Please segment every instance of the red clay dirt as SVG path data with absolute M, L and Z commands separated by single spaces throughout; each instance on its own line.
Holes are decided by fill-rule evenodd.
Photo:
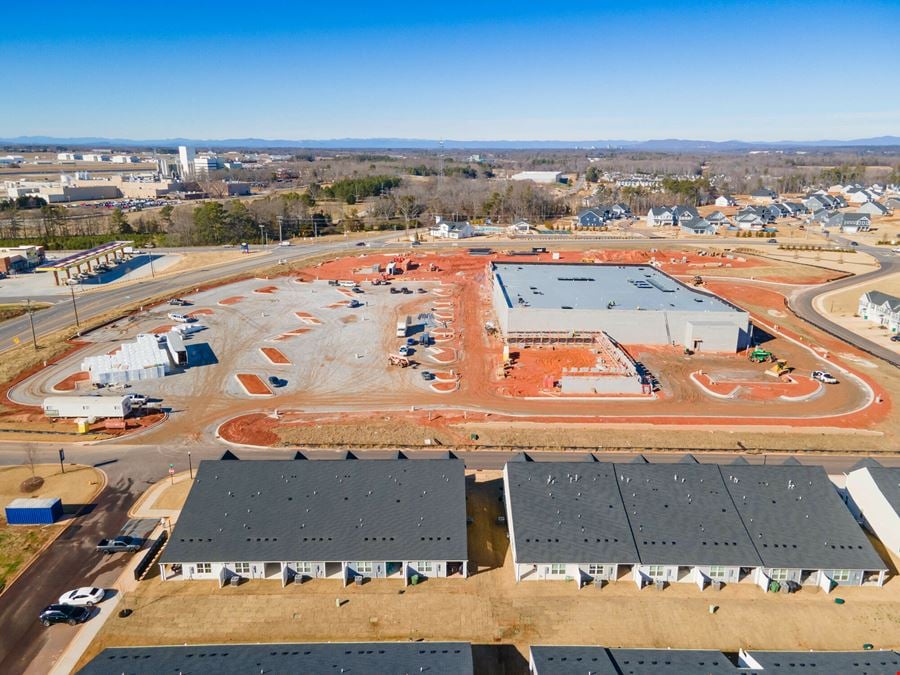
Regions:
M 232 296 L 221 300 L 216 304 L 227 306 L 236 304 L 244 300 L 246 298 L 243 296 Z
M 298 336 L 307 333 L 312 329 L 306 328 L 297 328 L 277 336 L 272 340 L 279 341 L 284 341 Z
M 53 389 L 60 391 L 73 391 L 77 389 L 77 383 L 90 380 L 90 373 L 83 371 L 79 371 L 69 375 L 54 386 Z
M 239 373 L 235 375 L 239 382 L 248 394 L 252 396 L 268 396 L 272 395 L 271 389 L 262 381 L 260 377 L 254 374 Z
M 763 375 L 771 381 L 750 381 L 725 377 L 721 378 L 714 373 L 692 373 L 693 379 L 700 385 L 701 389 L 706 389 L 720 396 L 730 396 L 736 399 L 756 401 L 774 401 L 783 397 L 797 399 L 813 395 L 821 389 L 821 384 L 809 377 L 799 375 L 783 376 L 779 378 Z
M 291 361 L 278 349 L 270 347 L 263 347 L 259 349 L 267 359 L 272 363 L 276 365 L 291 365 Z
M 278 286 L 266 286 L 254 289 L 253 293 L 264 294 L 275 294 L 278 290 Z
M 162 334 L 170 332 L 174 327 L 173 325 L 169 324 L 164 324 L 153 329 L 147 332 L 153 334 Z
M 214 315 L 214 310 L 207 308 L 201 308 L 188 313 L 186 316 L 194 318 L 205 315 Z

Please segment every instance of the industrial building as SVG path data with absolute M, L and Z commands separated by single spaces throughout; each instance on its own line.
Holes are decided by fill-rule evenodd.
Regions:
M 843 505 L 822 467 L 697 464 L 691 457 L 677 464 L 509 461 L 504 468 L 504 494 L 516 580 L 572 580 L 579 586 L 628 578 L 640 588 L 650 584 L 693 583 L 702 589 L 728 583 L 753 583 L 766 590 L 781 590 L 781 586 L 818 585 L 828 591 L 838 585 L 883 585 L 887 568 Z
M 221 585 L 245 578 L 279 580 L 284 584 L 315 578 L 341 579 L 346 584 L 359 577 L 395 578 L 409 584 L 428 577 L 466 577 L 468 568 L 464 464 L 457 458 L 417 460 L 404 459 L 315 461 L 300 459 L 285 461 L 238 461 L 226 459 L 202 462 L 181 515 L 160 560 L 162 579 L 218 579 Z
M 848 506 L 855 517 L 880 540 L 889 551 L 895 555 L 900 554 L 900 468 L 892 467 L 884 467 L 874 460 L 867 460 L 865 464 L 849 472 L 846 477 L 845 488 Z
M 379 642 L 375 643 L 315 643 L 191 645 L 106 648 L 79 671 L 79 675 L 156 675 L 160 673 L 194 673 L 202 671 L 221 675 L 263 673 L 426 673 L 433 675 L 470 675 L 474 672 L 471 644 L 456 642 Z
M 11 272 L 23 272 L 28 270 L 41 264 L 46 260 L 44 246 L 24 245 L 12 247 L 0 247 L 0 272 L 7 274 Z
M 535 263 L 490 263 L 493 307 L 503 334 L 509 342 L 543 337 L 547 338 L 604 333 L 620 344 L 652 344 L 681 345 L 694 351 L 733 352 L 746 348 L 751 340 L 749 314 L 719 297 L 692 289 L 653 267 L 638 265 Z
M 554 184 L 562 182 L 562 173 L 557 171 L 522 171 L 511 176 L 510 179 L 516 181 L 524 181 L 526 180 L 541 184 Z
M 112 353 L 86 357 L 81 364 L 81 370 L 89 373 L 91 382 L 97 384 L 128 383 L 164 377 L 172 369 L 168 351 L 153 334 L 139 334 L 133 343 L 123 343 L 119 349 Z
M 728 654 L 715 650 L 671 649 L 629 649 L 598 646 L 531 646 L 529 652 L 529 670 L 534 675 L 636 675 L 646 673 L 680 675 L 687 673 L 702 673 L 706 675 L 726 675 L 744 673 L 774 673 L 778 675 L 798 675 L 802 673 L 811 673 L 851 675 L 870 675 L 900 672 L 900 655 L 891 650 L 850 652 L 810 651 L 789 652 L 744 650 Z

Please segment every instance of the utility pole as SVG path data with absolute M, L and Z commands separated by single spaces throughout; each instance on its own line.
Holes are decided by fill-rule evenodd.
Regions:
M 282 216 L 277 216 L 277 220 L 279 229 L 279 242 L 284 241 L 283 232 L 283 223 L 284 217 Z
M 71 296 L 72 301 L 75 320 L 77 328 L 80 328 L 79 317 L 78 318 L 77 307 L 74 291 L 74 286 L 70 286 Z
M 192 481 L 193 476 L 192 473 L 192 466 L 191 451 L 186 452 L 188 456 L 189 470 L 189 477 Z
M 38 350 L 38 346 L 36 340 L 36 336 L 33 318 L 33 314 L 34 310 L 31 305 L 30 298 L 26 299 L 27 311 L 29 317 L 34 349 L 36 351 Z
M 151 275 L 152 278 L 155 278 L 155 273 L 153 265 L 153 255 L 148 250 L 148 258 L 150 267 Z

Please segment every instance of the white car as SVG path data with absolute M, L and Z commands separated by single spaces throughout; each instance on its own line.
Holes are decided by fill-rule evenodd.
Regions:
M 837 384 L 838 380 L 834 376 L 827 372 L 821 371 L 812 371 L 812 378 L 821 382 L 828 384 Z
M 59 597 L 59 604 L 92 607 L 103 600 L 105 595 L 104 589 L 93 587 L 84 587 L 72 590 Z
M 147 396 L 135 393 L 130 393 L 125 395 L 125 399 L 126 398 L 130 400 L 133 406 L 143 406 L 147 404 L 148 400 Z
M 190 323 L 196 320 L 192 317 L 177 313 L 170 313 L 167 315 L 170 320 L 175 321 L 181 323 Z

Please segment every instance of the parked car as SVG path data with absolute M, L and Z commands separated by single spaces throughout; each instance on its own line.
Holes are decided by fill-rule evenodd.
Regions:
M 125 398 L 130 399 L 132 406 L 145 406 L 148 402 L 148 398 L 147 396 L 135 393 L 130 393 L 125 395 Z M 165 339 L 165 335 L 161 337 Z
M 400 291 L 397 287 L 393 287 L 393 285 L 389 290 L 389 291 L 391 294 L 395 294 L 400 293 Z
M 404 345 L 399 348 L 399 354 L 403 356 L 408 356 L 410 352 L 409 348 L 405 345 Z
M 90 614 L 90 610 L 84 607 L 61 604 L 56 604 L 48 606 L 42 610 L 39 616 L 40 623 L 46 627 L 58 623 L 66 623 L 70 625 L 74 625 L 86 621 Z
M 821 382 L 829 384 L 837 384 L 838 380 L 834 376 L 827 372 L 823 371 L 812 371 L 812 378 Z
M 435 379 L 435 375 L 431 372 L 429 371 L 421 371 L 421 376 L 423 380 L 427 381 L 431 381 Z
M 361 288 L 357 286 L 353 286 L 351 290 L 355 293 L 360 293 L 358 294 L 364 293 L 364 290 Z
M 900 334 L 896 335 L 891 336 L 890 340 L 893 342 L 900 342 Z
M 176 306 L 186 306 L 188 303 L 184 300 L 180 298 L 173 298 L 169 300 L 169 305 Z
M 894 247 L 896 248 L 892 248 L 891 250 L 893 253 L 900 254 L 900 247 Z
M 366 245 L 365 242 L 357 242 L 355 245 L 358 247 L 364 246 Z
M 59 604 L 83 607 L 92 607 L 103 600 L 105 596 L 105 592 L 103 589 L 94 587 L 81 587 L 63 594 L 59 599 Z
M 268 376 L 268 382 L 274 387 L 281 387 L 285 385 L 287 381 L 275 376 Z
M 170 320 L 175 321 L 181 323 L 189 323 L 197 320 L 192 317 L 185 315 L 177 313 L 170 313 L 167 315 Z
M 125 551 L 135 553 L 140 550 L 143 544 L 143 539 L 127 536 L 119 536 L 112 539 L 101 539 L 95 548 L 108 554 L 112 554 Z
M 412 290 L 407 287 L 403 287 L 399 290 L 404 294 L 412 294 L 413 292 Z
M 427 289 L 423 288 L 419 287 L 421 288 L 417 288 L 417 293 L 422 294 L 424 294 L 428 292 Z
M 411 338 L 407 338 L 407 343 L 406 341 L 407 346 L 414 346 L 417 342 L 415 338 L 409 337 Z
M 860 244 L 856 241 L 850 241 L 850 245 L 854 247 L 860 246 L 858 245 Z

